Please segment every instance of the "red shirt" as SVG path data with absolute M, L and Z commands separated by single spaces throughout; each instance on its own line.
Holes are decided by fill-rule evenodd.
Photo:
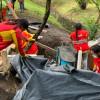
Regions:
M 34 42 L 29 49 L 24 53 L 29 54 L 37 54 L 38 52 L 38 47 Z M 22 31 L 22 35 L 26 38 L 28 39 L 33 37 L 32 36 L 32 35 L 26 31 L 24 31 L 23 33 Z M 23 44 L 23 48 L 25 48 L 28 43 L 28 42 L 23 40 L 22 42 Z
M 96 70 L 97 73 L 100 73 L 100 58 L 94 58 L 94 65 L 95 65 L 97 69 Z
M 72 39 L 74 47 L 77 51 L 81 49 L 83 51 L 85 51 L 89 49 L 88 42 L 78 43 L 79 44 L 75 43 L 75 41 L 79 42 L 78 41 L 86 39 L 84 40 L 88 40 L 88 36 L 89 36 L 87 31 L 83 29 L 79 30 L 78 31 L 78 35 L 76 39 L 76 32 L 72 32 L 70 35 L 71 40 Z
M 23 55 L 24 57 L 25 53 L 22 46 L 24 45 L 22 45 L 22 41 L 23 35 L 20 33 L 22 33 L 21 29 L 15 26 L 16 25 L 11 25 L 4 23 L 0 23 L 0 50 L 2 50 L 8 46 L 13 43 L 15 43 L 16 46 L 21 55 Z

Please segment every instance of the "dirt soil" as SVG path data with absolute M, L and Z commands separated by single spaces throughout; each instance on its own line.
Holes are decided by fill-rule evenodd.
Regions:
M 18 89 L 18 85 L 16 80 L 12 77 L 11 76 L 8 78 L 4 76 L 3 77 L 0 73 L 0 100 L 12 100 L 12 98 L 13 98 L 15 94 Z
M 50 24 L 48 29 L 45 29 L 48 31 L 45 33 L 41 33 L 41 34 L 43 37 L 43 39 L 39 40 L 40 42 L 44 44 L 53 48 L 55 48 L 60 45 L 61 45 L 61 38 L 64 37 L 66 38 L 66 33 L 67 35 L 66 31 L 59 29 Z M 16 85 L 18 85 L 15 80 L 14 78 L 10 77 L 8 78 L 10 79 L 7 79 L 1 75 L 0 76 L 0 100 L 12 100 L 12 99 L 16 92 L 17 89 L 18 91 L 18 86 Z M 21 15 L 18 11 L 18 16 L 21 18 L 25 18 L 29 20 L 31 22 L 37 21 L 40 22 L 42 21 L 40 19 L 36 19 L 36 17 L 34 17 L 31 15 L 27 13 L 29 12 L 25 11 L 25 13 L 21 13 Z M 41 47 L 40 50 L 42 51 Z M 50 51 L 46 51 L 49 52 L 50 54 Z M 35 30 L 34 32 L 36 32 Z

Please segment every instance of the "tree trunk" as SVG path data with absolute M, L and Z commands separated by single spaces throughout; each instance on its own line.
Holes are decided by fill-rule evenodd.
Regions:
M 52 0 L 47 0 L 46 5 L 46 9 L 45 14 L 43 19 L 43 23 L 41 25 L 39 29 L 35 35 L 35 36 L 32 37 L 35 38 L 37 41 L 37 38 L 41 33 L 43 29 L 44 28 L 50 14 L 51 1 Z M 26 52 L 29 48 L 30 48 L 33 43 L 34 42 L 29 42 L 25 49 Z
M 36 38 L 39 36 L 45 26 L 46 23 L 50 14 L 51 1 L 52 0 L 47 0 L 46 4 L 46 8 L 45 15 L 44 14 L 43 22 L 40 27 L 37 33 L 36 34 Z

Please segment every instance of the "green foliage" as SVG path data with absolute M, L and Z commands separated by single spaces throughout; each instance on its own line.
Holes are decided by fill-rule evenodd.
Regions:
M 89 0 L 89 3 L 94 4 L 95 4 L 97 8 L 100 8 L 100 0 Z
M 32 1 L 31 0 L 27 0 L 25 1 L 25 7 L 28 11 L 32 17 L 32 15 L 37 17 L 37 19 L 42 19 L 44 15 L 45 12 L 45 7 L 38 4 L 37 3 L 33 2 L 34 0 Z M 63 28 L 63 27 L 51 13 L 48 20 L 49 21 L 49 23 L 53 24 L 54 25 L 60 28 Z M 43 1 L 42 0 L 38 0 L 44 3 L 44 4 L 46 3 Z M 18 4 L 16 5 L 16 8 L 18 8 Z M 18 2 L 17 2 L 18 3 Z
M 85 1 L 83 0 L 75 0 L 79 5 L 83 2 Z
M 91 3 L 95 3 L 100 4 L 100 0 L 75 0 L 77 4 L 78 2 L 79 6 L 81 3 L 85 1 L 85 2 L 93 4 Z
M 76 0 L 77 3 L 82 10 L 86 10 L 87 6 L 87 2 L 88 4 L 87 0 Z
M 91 40 L 95 39 L 96 34 L 98 30 L 100 27 L 100 25 L 95 23 L 95 19 L 93 17 L 88 19 L 86 18 L 83 19 L 84 25 L 84 26 L 89 32 L 89 39 Z
M 53 0 L 52 3 L 52 4 L 56 5 L 55 4 L 59 6 L 60 6 L 66 3 L 66 0 Z
M 96 2 L 94 3 L 100 4 L 100 0 L 90 0 L 92 2 Z
M 68 2 L 65 1 L 67 0 L 52 0 L 52 2 L 51 2 L 53 7 L 58 6 L 60 6 Z M 46 2 L 46 0 L 31 0 L 34 2 L 43 6 Z

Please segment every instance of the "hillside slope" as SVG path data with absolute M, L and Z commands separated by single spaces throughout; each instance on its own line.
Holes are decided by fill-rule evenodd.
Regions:
M 95 17 L 96 19 L 97 15 L 97 11 L 96 7 L 92 4 L 88 4 L 87 9 L 86 10 L 82 10 L 80 9 L 75 1 L 76 0 L 53 0 L 52 3 L 52 7 L 53 11 L 59 14 L 64 17 L 74 21 L 76 20 L 77 21 L 83 21 L 80 19 L 85 18 Z M 32 1 L 37 3 L 38 4 L 43 6 L 46 0 L 32 0 Z M 95 11 L 95 15 L 94 13 Z
M 42 21 L 45 11 L 45 6 L 42 6 L 34 2 L 31 1 L 33 0 L 26 0 L 25 3 L 25 8 L 28 9 L 24 12 L 28 12 L 29 16 L 33 16 L 33 17 Z M 50 15 L 48 21 L 50 23 L 60 28 L 63 28 L 59 21 L 57 21 L 57 20 L 54 16 Z M 19 5 L 17 1 L 16 4 L 16 10 L 19 11 Z M 45 4 L 44 3 L 44 5 L 45 5 Z

